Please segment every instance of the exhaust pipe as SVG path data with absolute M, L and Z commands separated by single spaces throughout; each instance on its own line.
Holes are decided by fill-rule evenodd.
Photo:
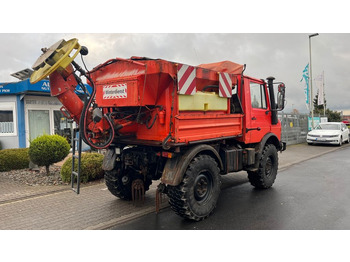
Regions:
M 267 78 L 268 83 L 268 87 L 270 96 L 271 112 L 271 121 L 272 125 L 276 125 L 278 122 L 278 120 L 276 106 L 275 98 L 273 84 L 273 80 L 275 80 L 275 78 L 271 76 Z

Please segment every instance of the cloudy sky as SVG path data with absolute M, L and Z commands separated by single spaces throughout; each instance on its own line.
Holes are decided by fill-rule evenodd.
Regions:
M 31 67 L 41 53 L 40 49 L 51 45 L 61 39 L 78 38 L 81 45 L 87 46 L 90 54 L 84 59 L 89 69 L 109 59 L 117 57 L 128 58 L 133 55 L 164 59 L 194 65 L 228 60 L 247 65 L 246 75 L 258 78 L 265 78 L 272 76 L 286 84 L 287 112 L 297 109 L 301 112 L 307 112 L 302 82 L 302 72 L 309 61 L 309 34 L 318 33 L 320 35 L 312 38 L 312 72 L 314 78 L 324 71 L 327 106 L 333 110 L 350 110 L 350 33 L 329 33 L 336 28 L 338 32 L 344 31 L 341 25 L 349 24 L 346 8 L 334 7 L 338 13 L 332 13 L 329 6 L 318 2 L 317 11 L 310 17 L 310 10 L 315 10 L 315 5 L 299 0 L 293 1 L 293 5 L 287 2 L 271 0 L 261 1 L 246 1 L 224 6 L 225 1 L 203 1 L 200 8 L 195 4 L 187 8 L 189 1 L 177 0 L 173 6 L 157 0 L 127 2 L 122 4 L 114 1 L 102 0 L 89 11 L 87 6 L 70 1 L 62 0 L 59 7 L 40 0 L 35 6 L 35 10 L 28 12 L 27 8 L 33 10 L 33 6 L 30 1 L 21 3 L 21 9 L 16 8 L 20 5 L 10 1 L 8 10 L 16 10 L 16 16 L 4 12 L 0 18 L 6 32 L 0 34 L 0 82 L 17 81 L 9 74 Z M 44 32 L 76 31 L 85 33 L 41 33 Z M 14 18 L 25 17 L 20 24 L 13 24 Z M 24 28 L 29 29 L 32 33 L 22 33 Z M 250 3 L 249 13 L 236 11 L 246 10 Z M 75 60 L 81 64 L 80 57 Z M 52 14 L 47 10 L 56 10 Z M 318 93 L 314 85 L 314 94 Z M 64 8 L 68 4 L 70 9 Z
M 91 34 L 72 34 L 53 33 L 48 34 L 32 33 L 2 33 L 0 37 L 0 82 L 17 81 L 10 74 L 26 68 L 30 68 L 41 53 L 40 48 L 48 47 L 62 38 L 67 40 L 75 37 L 79 39 L 80 44 L 88 47 L 89 53 L 85 60 L 89 69 L 109 59 L 117 57 L 127 58 L 133 55 L 164 59 L 193 65 L 228 60 L 238 63 L 247 65 L 246 75 L 265 79 L 269 76 L 273 76 L 279 81 L 283 81 L 287 88 L 287 103 L 286 112 L 296 109 L 302 112 L 306 112 L 303 85 L 300 81 L 302 77 L 302 72 L 309 61 L 309 38 L 307 33 L 224 33 L 220 34 L 212 33 L 174 33 L 166 34 L 162 33 L 106 34 L 95 33 Z M 349 90 L 350 76 L 350 34 L 320 33 L 319 36 L 311 38 L 312 50 L 312 72 L 314 78 L 324 70 L 325 80 L 325 92 L 328 108 L 335 110 L 350 109 L 350 94 Z M 76 61 L 81 64 L 79 56 Z M 314 84 L 314 95 L 317 92 Z

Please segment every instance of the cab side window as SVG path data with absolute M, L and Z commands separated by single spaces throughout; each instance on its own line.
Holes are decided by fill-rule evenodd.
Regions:
M 257 83 L 251 82 L 250 85 L 251 103 L 253 108 L 255 108 L 266 109 L 267 107 L 265 90 L 264 85 L 259 84 Z

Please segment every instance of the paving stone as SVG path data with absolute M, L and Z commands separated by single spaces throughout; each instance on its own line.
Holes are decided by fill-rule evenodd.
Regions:
M 151 212 L 155 212 L 155 191 L 159 181 L 154 181 L 150 189 L 146 194 L 145 201 L 142 206 L 136 206 L 131 202 L 118 199 L 109 192 L 103 182 L 103 180 L 87 186 L 83 186 L 79 195 L 71 191 L 69 185 L 57 186 L 39 186 L 35 187 L 9 181 L 0 175 L 0 230 L 7 230 L 23 229 L 30 230 L 59 230 L 104 229 L 112 226 L 116 224 Z M 296 163 L 333 151 L 340 149 L 339 147 L 308 146 L 305 144 L 288 146 L 286 151 L 279 155 L 280 170 Z M 246 172 L 240 172 L 236 174 L 230 174 L 223 177 L 223 186 L 229 186 L 232 181 L 242 183 L 247 183 Z M 166 202 L 162 204 L 162 208 L 168 206 Z

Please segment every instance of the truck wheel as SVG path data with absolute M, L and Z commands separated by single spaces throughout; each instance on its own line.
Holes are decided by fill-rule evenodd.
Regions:
M 175 212 L 177 214 L 185 218 L 197 221 L 203 220 L 211 214 L 216 206 L 220 191 L 221 182 L 219 174 L 219 169 L 216 161 L 211 157 L 207 155 L 199 155 L 193 159 L 187 168 L 182 182 L 177 186 L 168 186 L 169 203 L 171 207 Z
M 111 171 L 105 171 L 105 175 L 104 176 L 106 185 L 109 191 L 115 196 L 121 199 L 126 200 L 131 200 L 132 198 L 132 187 L 131 189 L 132 182 L 136 179 L 142 179 L 144 182 L 144 187 L 145 193 L 148 189 L 149 191 L 149 187 L 152 183 L 152 180 L 148 179 L 145 181 L 141 175 L 137 175 L 132 172 L 122 172 L 121 169 L 120 165 L 117 164 L 116 168 Z
M 257 188 L 262 189 L 270 188 L 273 184 L 275 180 L 277 175 L 278 165 L 278 156 L 276 147 L 272 144 L 267 144 L 269 145 L 266 145 L 262 153 L 261 157 L 259 161 L 259 166 L 258 171 L 248 171 L 248 178 L 251 184 L 252 185 Z

